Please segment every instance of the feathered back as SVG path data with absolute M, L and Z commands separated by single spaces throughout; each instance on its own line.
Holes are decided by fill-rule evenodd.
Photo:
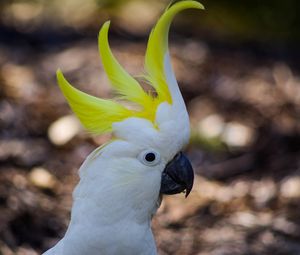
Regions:
M 60 70 L 57 71 L 57 77 L 58 83 L 71 108 L 80 120 L 83 125 L 88 131 L 98 134 L 111 131 L 113 123 L 121 121 L 131 117 L 137 117 L 146 119 L 150 121 L 156 126 L 156 112 L 158 107 L 161 103 L 166 102 L 171 105 L 179 103 L 185 108 L 171 65 L 168 49 L 168 33 L 171 22 L 176 14 L 181 11 L 188 8 L 205 9 L 202 5 L 195 1 L 180 1 L 168 8 L 163 14 L 152 31 L 150 35 L 147 47 L 145 61 L 146 78 L 157 93 L 147 93 L 133 77 L 125 71 L 115 58 L 110 49 L 108 41 L 108 32 L 110 23 L 108 20 L 101 28 L 98 42 L 100 54 L 105 71 L 113 88 L 117 93 L 121 99 L 126 100 L 138 106 L 136 110 L 129 109 L 124 106 L 115 100 L 97 98 L 80 91 L 72 86 L 64 77 Z

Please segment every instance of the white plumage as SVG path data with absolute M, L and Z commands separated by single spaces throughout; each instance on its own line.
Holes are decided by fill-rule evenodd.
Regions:
M 130 116 L 120 121 L 112 122 L 113 140 L 90 154 L 79 170 L 80 180 L 73 193 L 73 204 L 71 214 L 71 220 L 65 236 L 51 249 L 44 253 L 44 255 L 81 255 L 90 254 L 113 255 L 133 255 L 137 254 L 148 255 L 153 255 L 157 254 L 155 242 L 151 229 L 151 220 L 160 204 L 160 193 L 171 194 L 180 192 L 185 189 L 189 192 L 193 183 L 192 169 L 186 158 L 179 154 L 180 150 L 188 143 L 190 135 L 189 120 L 185 105 L 172 70 L 168 51 L 166 47 L 162 58 L 163 68 L 162 72 L 173 103 L 163 102 L 156 107 L 154 120 L 141 117 Z M 188 8 L 203 8 L 199 3 L 192 1 L 182 1 L 174 5 L 164 13 L 164 17 L 159 22 L 157 32 L 152 32 L 152 39 L 158 40 L 160 34 L 155 33 L 166 32 L 173 16 L 181 10 Z M 82 92 L 76 92 L 59 76 L 60 85 L 65 95 L 76 114 L 82 116 L 82 112 L 76 112 L 76 104 L 81 101 Z M 153 80 L 161 78 L 160 73 Z M 154 69 L 153 73 L 156 74 L 158 69 Z M 72 90 L 69 94 L 68 90 Z

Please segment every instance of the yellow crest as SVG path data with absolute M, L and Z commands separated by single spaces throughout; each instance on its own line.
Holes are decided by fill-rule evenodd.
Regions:
M 165 57 L 168 52 L 168 33 L 171 22 L 175 15 L 182 10 L 190 8 L 205 9 L 202 5 L 195 1 L 181 1 L 173 5 L 165 11 L 150 34 L 147 47 L 145 60 L 146 78 L 155 90 L 157 95 L 145 92 L 138 82 L 122 68 L 111 52 L 108 41 L 108 33 L 110 22 L 106 22 L 102 27 L 99 33 L 99 38 L 98 42 L 100 55 L 106 73 L 114 90 L 118 93 L 119 98 L 132 102 L 138 106 L 137 110 L 132 110 L 127 108 L 115 100 L 105 99 L 98 98 L 87 94 L 73 87 L 65 78 L 60 70 L 57 71 L 57 79 L 61 90 L 68 102 L 70 106 L 85 128 L 89 131 L 98 134 L 111 131 L 113 123 L 118 122 L 130 117 L 138 117 L 147 119 L 155 125 L 155 116 L 157 108 L 163 101 L 172 104 L 172 94 L 168 85 L 165 69 Z

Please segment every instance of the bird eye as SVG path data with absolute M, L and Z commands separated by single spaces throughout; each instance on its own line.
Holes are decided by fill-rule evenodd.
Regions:
M 138 157 L 139 159 L 144 165 L 151 166 L 157 165 L 160 161 L 160 157 L 159 153 L 153 150 L 146 150 L 142 152 L 141 152 Z

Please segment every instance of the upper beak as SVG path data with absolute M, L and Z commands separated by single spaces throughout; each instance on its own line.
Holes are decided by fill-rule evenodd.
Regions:
M 193 169 L 190 162 L 184 154 L 181 152 L 174 157 L 174 159 L 169 162 L 165 168 L 162 174 L 161 183 L 160 193 L 169 195 L 178 193 L 182 192 L 186 189 L 186 197 L 188 196 L 193 186 L 194 176 Z

